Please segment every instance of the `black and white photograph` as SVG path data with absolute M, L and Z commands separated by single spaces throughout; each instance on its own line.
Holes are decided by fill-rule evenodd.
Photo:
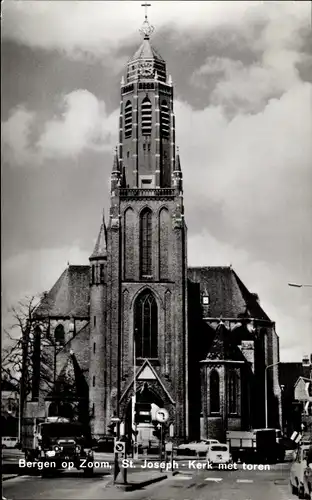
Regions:
M 2 500 L 273 500 L 312 499 L 312 4 L 308 1 L 283 1 L 4 0 L 1 4 L 1 49 L 2 319 L 1 382 Z

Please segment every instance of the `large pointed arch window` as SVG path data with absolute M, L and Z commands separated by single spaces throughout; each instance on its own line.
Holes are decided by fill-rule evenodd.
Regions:
M 151 135 L 152 125 L 152 106 L 151 102 L 148 97 L 145 97 L 142 102 L 141 109 L 141 113 L 142 133 L 144 135 Z
M 151 209 L 147 208 L 142 211 L 140 218 L 140 264 L 141 278 L 147 277 L 151 277 L 152 273 L 152 214 Z
M 124 123 L 125 131 L 125 138 L 130 138 L 132 134 L 132 106 L 131 101 L 128 100 L 125 106 L 125 113 L 124 117 L 125 125 Z
M 213 370 L 210 375 L 210 413 L 219 413 L 220 411 L 220 388 L 219 375 L 217 371 Z
M 238 412 L 238 376 L 236 372 L 237 371 L 231 370 L 229 374 L 229 413 L 232 414 L 237 414 Z
M 151 291 L 146 290 L 136 299 L 134 309 L 135 340 L 136 342 L 136 358 L 158 358 L 158 310 L 156 300 Z

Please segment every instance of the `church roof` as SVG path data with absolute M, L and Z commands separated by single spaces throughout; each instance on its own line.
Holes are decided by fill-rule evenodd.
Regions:
M 89 317 L 90 279 L 90 266 L 82 265 L 69 265 L 62 274 L 55 284 L 42 300 L 35 312 L 37 317 L 57 316 L 62 317 Z
M 261 307 L 256 296 L 248 290 L 231 267 L 189 267 L 188 272 L 188 277 L 190 281 L 199 283 L 201 290 L 207 291 L 209 295 L 209 304 L 208 315 L 212 318 L 235 318 L 248 317 L 271 321 Z M 36 316 L 89 317 L 90 283 L 90 265 L 73 266 L 70 264 L 41 302 L 36 311 Z M 92 255 L 99 254 L 104 254 L 105 231 L 102 225 L 96 246 Z
M 90 261 L 91 259 L 102 258 L 106 258 L 107 254 L 106 235 L 106 231 L 105 222 L 103 221 L 101 225 L 98 237 L 92 254 L 90 257 Z
M 216 318 L 238 318 L 244 316 L 270 321 L 270 319 L 261 307 L 256 296 L 248 290 L 231 267 L 223 267 L 192 267 L 188 268 L 188 278 L 194 282 L 199 282 L 202 290 L 206 290 L 209 295 L 209 317 Z
M 129 63 L 133 62 L 139 59 L 148 60 L 152 59 L 165 63 L 164 59 L 161 57 L 151 44 L 149 40 L 150 39 L 144 39 L 142 43 L 138 49 L 129 61 Z

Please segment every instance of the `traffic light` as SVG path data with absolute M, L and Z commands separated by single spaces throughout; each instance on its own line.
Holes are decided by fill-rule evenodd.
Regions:
M 153 422 L 154 427 L 153 434 L 156 438 L 160 440 L 161 438 L 161 425 L 159 423 Z

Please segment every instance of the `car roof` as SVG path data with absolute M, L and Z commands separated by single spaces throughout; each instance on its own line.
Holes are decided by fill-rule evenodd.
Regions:
M 226 443 L 222 443 L 218 442 L 219 443 L 211 443 L 211 446 L 217 446 L 215 445 L 220 446 L 226 446 L 228 449 L 229 447 Z

